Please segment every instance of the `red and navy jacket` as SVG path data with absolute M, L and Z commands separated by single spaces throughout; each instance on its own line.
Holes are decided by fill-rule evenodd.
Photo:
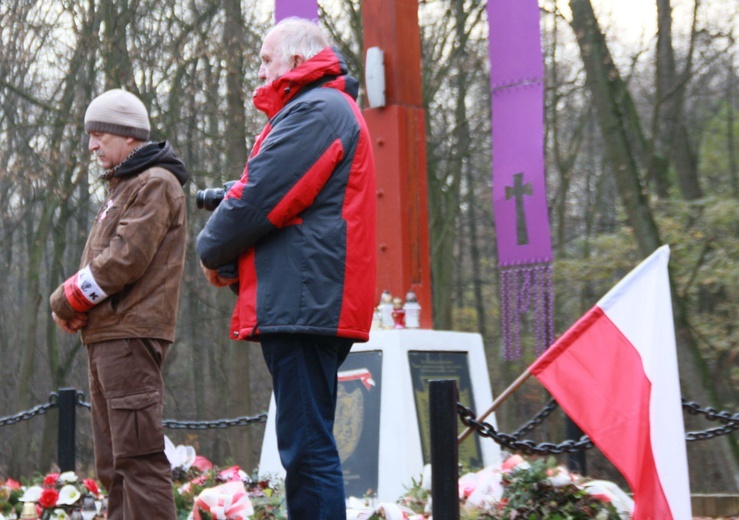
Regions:
M 365 121 L 356 103 L 357 81 L 348 76 L 344 60 L 333 47 L 326 49 L 253 94 L 253 104 L 271 118 L 257 138 L 241 179 L 233 185 L 198 236 L 197 251 L 203 265 L 214 270 L 236 262 L 238 266 L 238 298 L 233 315 L 230 334 L 232 339 L 257 339 L 261 333 L 303 333 L 338 336 L 367 342 L 374 307 L 376 262 L 375 225 L 375 173 L 371 142 Z

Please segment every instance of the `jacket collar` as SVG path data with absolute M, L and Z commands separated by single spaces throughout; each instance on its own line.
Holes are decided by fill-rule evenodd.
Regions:
M 335 48 L 327 47 L 316 55 L 272 82 L 261 87 L 254 91 L 253 100 L 255 107 L 264 112 L 271 120 L 287 103 L 308 86 L 323 79 L 330 81 L 334 77 L 346 75 L 347 69 L 343 59 Z

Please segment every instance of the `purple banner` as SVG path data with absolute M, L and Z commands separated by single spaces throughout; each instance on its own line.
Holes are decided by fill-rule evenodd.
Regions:
M 275 0 L 275 22 L 278 22 L 283 19 L 289 17 L 299 17 L 314 21 L 318 19 L 318 4 L 317 0 Z
M 548 262 L 552 259 L 544 170 L 544 105 L 543 61 L 540 43 L 538 0 L 490 0 L 487 6 L 490 29 L 489 48 L 491 66 L 493 170 L 493 206 L 497 234 L 499 261 L 501 266 Z
M 534 311 L 534 335 L 537 352 L 543 351 L 552 339 L 551 288 L 551 269 L 552 253 L 546 194 L 544 155 L 544 95 L 543 62 L 540 39 L 538 0 L 489 0 L 487 6 L 489 33 L 490 76 L 492 99 L 492 143 L 493 207 L 496 226 L 499 263 L 502 269 L 501 284 L 501 308 L 503 340 L 506 358 L 518 357 L 520 353 L 522 315 Z

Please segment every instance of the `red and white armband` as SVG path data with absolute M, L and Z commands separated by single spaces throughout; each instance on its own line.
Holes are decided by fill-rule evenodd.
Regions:
M 94 306 L 104 300 L 108 296 L 100 287 L 97 283 L 88 265 L 75 274 L 64 282 L 64 292 L 67 299 L 72 308 L 76 311 L 82 313 L 86 312 Z

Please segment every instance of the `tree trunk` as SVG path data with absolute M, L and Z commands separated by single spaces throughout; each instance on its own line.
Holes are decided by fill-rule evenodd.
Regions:
M 453 253 L 454 239 L 454 224 L 456 220 L 456 214 L 450 216 L 448 207 L 454 204 L 448 200 L 454 198 L 449 194 L 444 194 L 437 179 L 432 179 L 434 170 L 433 164 L 429 162 L 429 183 L 430 187 L 429 194 L 431 256 L 430 260 L 432 279 L 433 319 L 435 328 L 441 330 L 452 330 L 452 305 L 451 301 L 454 259 Z
M 429 160 L 430 208 L 430 219 L 431 261 L 434 322 L 437 329 L 449 330 L 453 328 L 452 307 L 454 252 L 455 236 L 457 229 L 457 218 L 460 214 L 460 189 L 463 173 L 470 149 L 471 140 L 466 106 L 469 72 L 466 66 L 469 62 L 466 44 L 469 38 L 468 18 L 471 14 L 466 10 L 463 2 L 455 2 L 453 6 L 455 50 L 456 75 L 453 83 L 455 91 L 454 125 L 452 131 L 452 145 L 447 167 L 440 171 L 438 161 Z
M 727 130 L 727 150 L 731 188 L 731 192 L 734 198 L 739 198 L 739 174 L 737 164 L 737 154 L 735 144 L 735 101 L 736 97 L 735 88 L 735 84 L 736 78 L 732 60 L 729 60 L 728 67 L 727 99 L 728 101 Z
M 99 21 L 94 11 L 94 3 L 90 1 L 87 16 L 79 34 L 74 56 L 71 61 L 61 105 L 63 109 L 59 112 L 54 128 L 69 126 L 77 129 L 68 147 L 69 155 L 64 161 L 58 156 L 50 164 L 59 164 L 59 170 L 53 175 L 60 179 L 60 209 L 58 218 L 52 230 L 53 251 L 51 268 L 49 274 L 49 288 L 54 289 L 61 283 L 64 276 L 63 261 L 67 247 L 67 226 L 75 213 L 70 204 L 70 198 L 75 191 L 79 182 L 87 177 L 87 167 L 82 168 L 75 179 L 74 174 L 78 169 L 79 151 L 83 145 L 83 110 L 72 111 L 80 79 L 83 86 L 85 100 L 91 100 L 92 82 L 78 76 L 85 64 L 94 61 L 95 51 L 94 41 Z M 53 391 L 63 387 L 71 366 L 71 357 L 79 351 L 79 343 L 63 359 L 60 355 L 57 334 L 58 330 L 53 320 L 47 320 L 47 355 Z M 55 446 L 56 422 L 47 414 L 39 457 L 38 469 L 48 469 L 49 461 L 55 460 L 54 450 Z M 53 150 L 54 155 L 61 146 L 61 142 Z M 57 138 L 62 139 L 61 130 Z
M 656 97 L 655 114 L 653 118 L 653 150 L 651 155 L 649 177 L 654 180 L 657 194 L 661 198 L 667 198 L 669 185 L 668 172 L 670 164 L 674 165 L 677 176 L 679 189 L 684 199 L 693 200 L 702 197 L 702 191 L 698 180 L 696 155 L 686 126 L 684 114 L 684 96 L 687 79 L 690 74 L 691 60 L 689 55 L 684 71 L 679 78 L 676 68 L 672 39 L 672 13 L 671 0 L 657 0 L 658 24 L 658 33 L 656 63 Z
M 672 41 L 672 21 L 670 0 L 657 0 L 657 10 L 658 32 L 656 60 L 656 99 L 652 125 L 652 148 L 647 178 L 653 183 L 655 192 L 660 199 L 667 199 L 669 195 L 669 153 L 675 132 L 676 120 L 675 112 L 677 97 L 675 93 L 677 79 Z
M 227 172 L 232 172 L 233 179 L 239 177 L 247 160 L 244 87 L 244 29 L 240 0 L 222 0 L 225 13 L 225 22 L 223 34 L 227 76 L 227 89 L 226 98 L 229 116 L 226 120 L 227 157 L 225 167 Z M 232 369 L 230 376 L 232 386 L 238 390 L 232 393 L 232 409 L 236 415 L 251 415 L 252 407 L 252 397 L 250 379 L 250 351 L 253 344 L 249 342 L 234 345 Z M 229 435 L 234 460 L 250 472 L 254 467 L 252 429 L 232 429 Z
M 639 174 L 637 160 L 637 152 L 632 145 L 632 123 L 629 119 L 631 102 L 626 102 L 630 97 L 610 55 L 605 39 L 599 28 L 589 0 L 569 0 L 573 15 L 572 25 L 576 35 L 587 74 L 587 81 L 597 118 L 604 138 L 607 158 L 615 173 L 617 186 L 626 212 L 629 224 L 633 228 L 642 256 L 650 255 L 661 243 L 658 230 L 650 210 L 645 192 Z
M 485 308 L 482 289 L 481 255 L 478 240 L 478 235 L 477 226 L 478 218 L 476 211 L 475 185 L 472 173 L 472 169 L 468 167 L 466 171 L 468 213 L 467 220 L 468 225 L 470 257 L 474 298 L 474 303 L 477 319 L 477 329 L 484 339 L 487 334 L 487 328 Z
M 135 14 L 131 9 L 127 0 L 102 0 L 100 7 L 104 23 L 105 30 L 102 38 L 105 79 L 105 90 L 116 88 L 124 88 L 138 96 L 139 92 L 134 78 L 133 69 L 129 53 L 127 39 L 128 27 Z

